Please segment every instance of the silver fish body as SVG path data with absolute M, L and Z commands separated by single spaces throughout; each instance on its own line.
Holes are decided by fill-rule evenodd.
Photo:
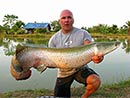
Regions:
M 92 56 L 93 56 L 98 53 L 103 53 L 101 54 L 105 55 L 111 52 L 119 47 L 120 43 L 120 42 L 115 41 L 117 42 L 96 42 L 86 45 L 84 45 L 79 47 L 67 48 L 44 48 L 29 46 L 18 46 L 16 52 L 16 58 L 23 70 L 28 69 L 34 66 L 37 66 L 37 69 L 41 71 L 45 70 L 47 67 L 62 68 L 76 68 L 81 67 L 87 64 L 91 61 Z

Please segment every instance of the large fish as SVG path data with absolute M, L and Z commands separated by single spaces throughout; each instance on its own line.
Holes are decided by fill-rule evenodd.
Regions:
M 31 69 L 29 68 L 34 67 L 36 68 L 40 71 L 44 71 L 45 69 L 49 67 L 56 68 L 76 68 L 81 67 L 85 65 L 91 61 L 92 56 L 93 56 L 98 53 L 103 53 L 101 54 L 105 55 L 111 52 L 116 49 L 120 46 L 120 42 L 116 41 L 112 42 L 94 42 L 90 44 L 81 46 L 80 47 L 66 48 L 42 48 L 35 46 L 28 45 L 22 46 L 18 45 L 16 51 L 15 59 L 13 59 L 11 60 L 17 60 L 17 63 L 13 63 L 13 65 L 16 71 L 21 71 Z M 15 61 L 11 61 L 13 62 Z

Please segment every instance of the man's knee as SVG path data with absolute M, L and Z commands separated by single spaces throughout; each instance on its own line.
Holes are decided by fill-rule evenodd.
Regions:
M 100 77 L 98 75 L 94 74 L 90 75 L 89 75 L 86 80 L 87 88 L 90 89 L 96 89 L 94 90 L 98 89 L 101 83 Z

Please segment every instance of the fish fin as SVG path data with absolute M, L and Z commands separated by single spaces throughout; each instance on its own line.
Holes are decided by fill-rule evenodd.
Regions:
M 41 72 L 42 74 L 47 68 L 48 67 L 44 68 Z
M 40 71 L 41 73 L 44 72 L 47 68 L 47 66 L 44 66 L 44 64 L 39 66 L 38 65 L 37 70 Z

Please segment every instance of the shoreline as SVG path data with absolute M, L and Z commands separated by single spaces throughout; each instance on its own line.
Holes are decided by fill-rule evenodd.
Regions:
M 102 85 L 94 94 L 89 97 L 90 98 L 130 98 L 130 79 L 128 80 L 126 80 L 118 83 L 106 85 Z M 37 89 L 33 90 L 29 89 L 31 90 L 22 90 L 10 92 L 2 93 L 0 93 L 0 98 L 47 98 L 43 96 L 53 96 L 53 90 L 43 89 Z M 85 90 L 85 87 L 83 86 L 79 87 L 74 88 L 76 87 L 71 88 L 71 93 L 72 91 L 71 95 L 72 97 L 70 98 L 81 98 L 81 97 Z
M 54 33 L 53 31 L 52 33 L 44 34 L 21 34 L 7 35 L 8 34 L 2 35 L 1 33 L 0 38 L 10 38 L 14 37 L 21 38 L 44 38 L 49 39 Z M 92 37 L 103 38 L 122 38 L 122 39 L 126 38 L 130 39 L 130 35 L 122 34 L 106 34 L 94 33 L 90 33 Z

